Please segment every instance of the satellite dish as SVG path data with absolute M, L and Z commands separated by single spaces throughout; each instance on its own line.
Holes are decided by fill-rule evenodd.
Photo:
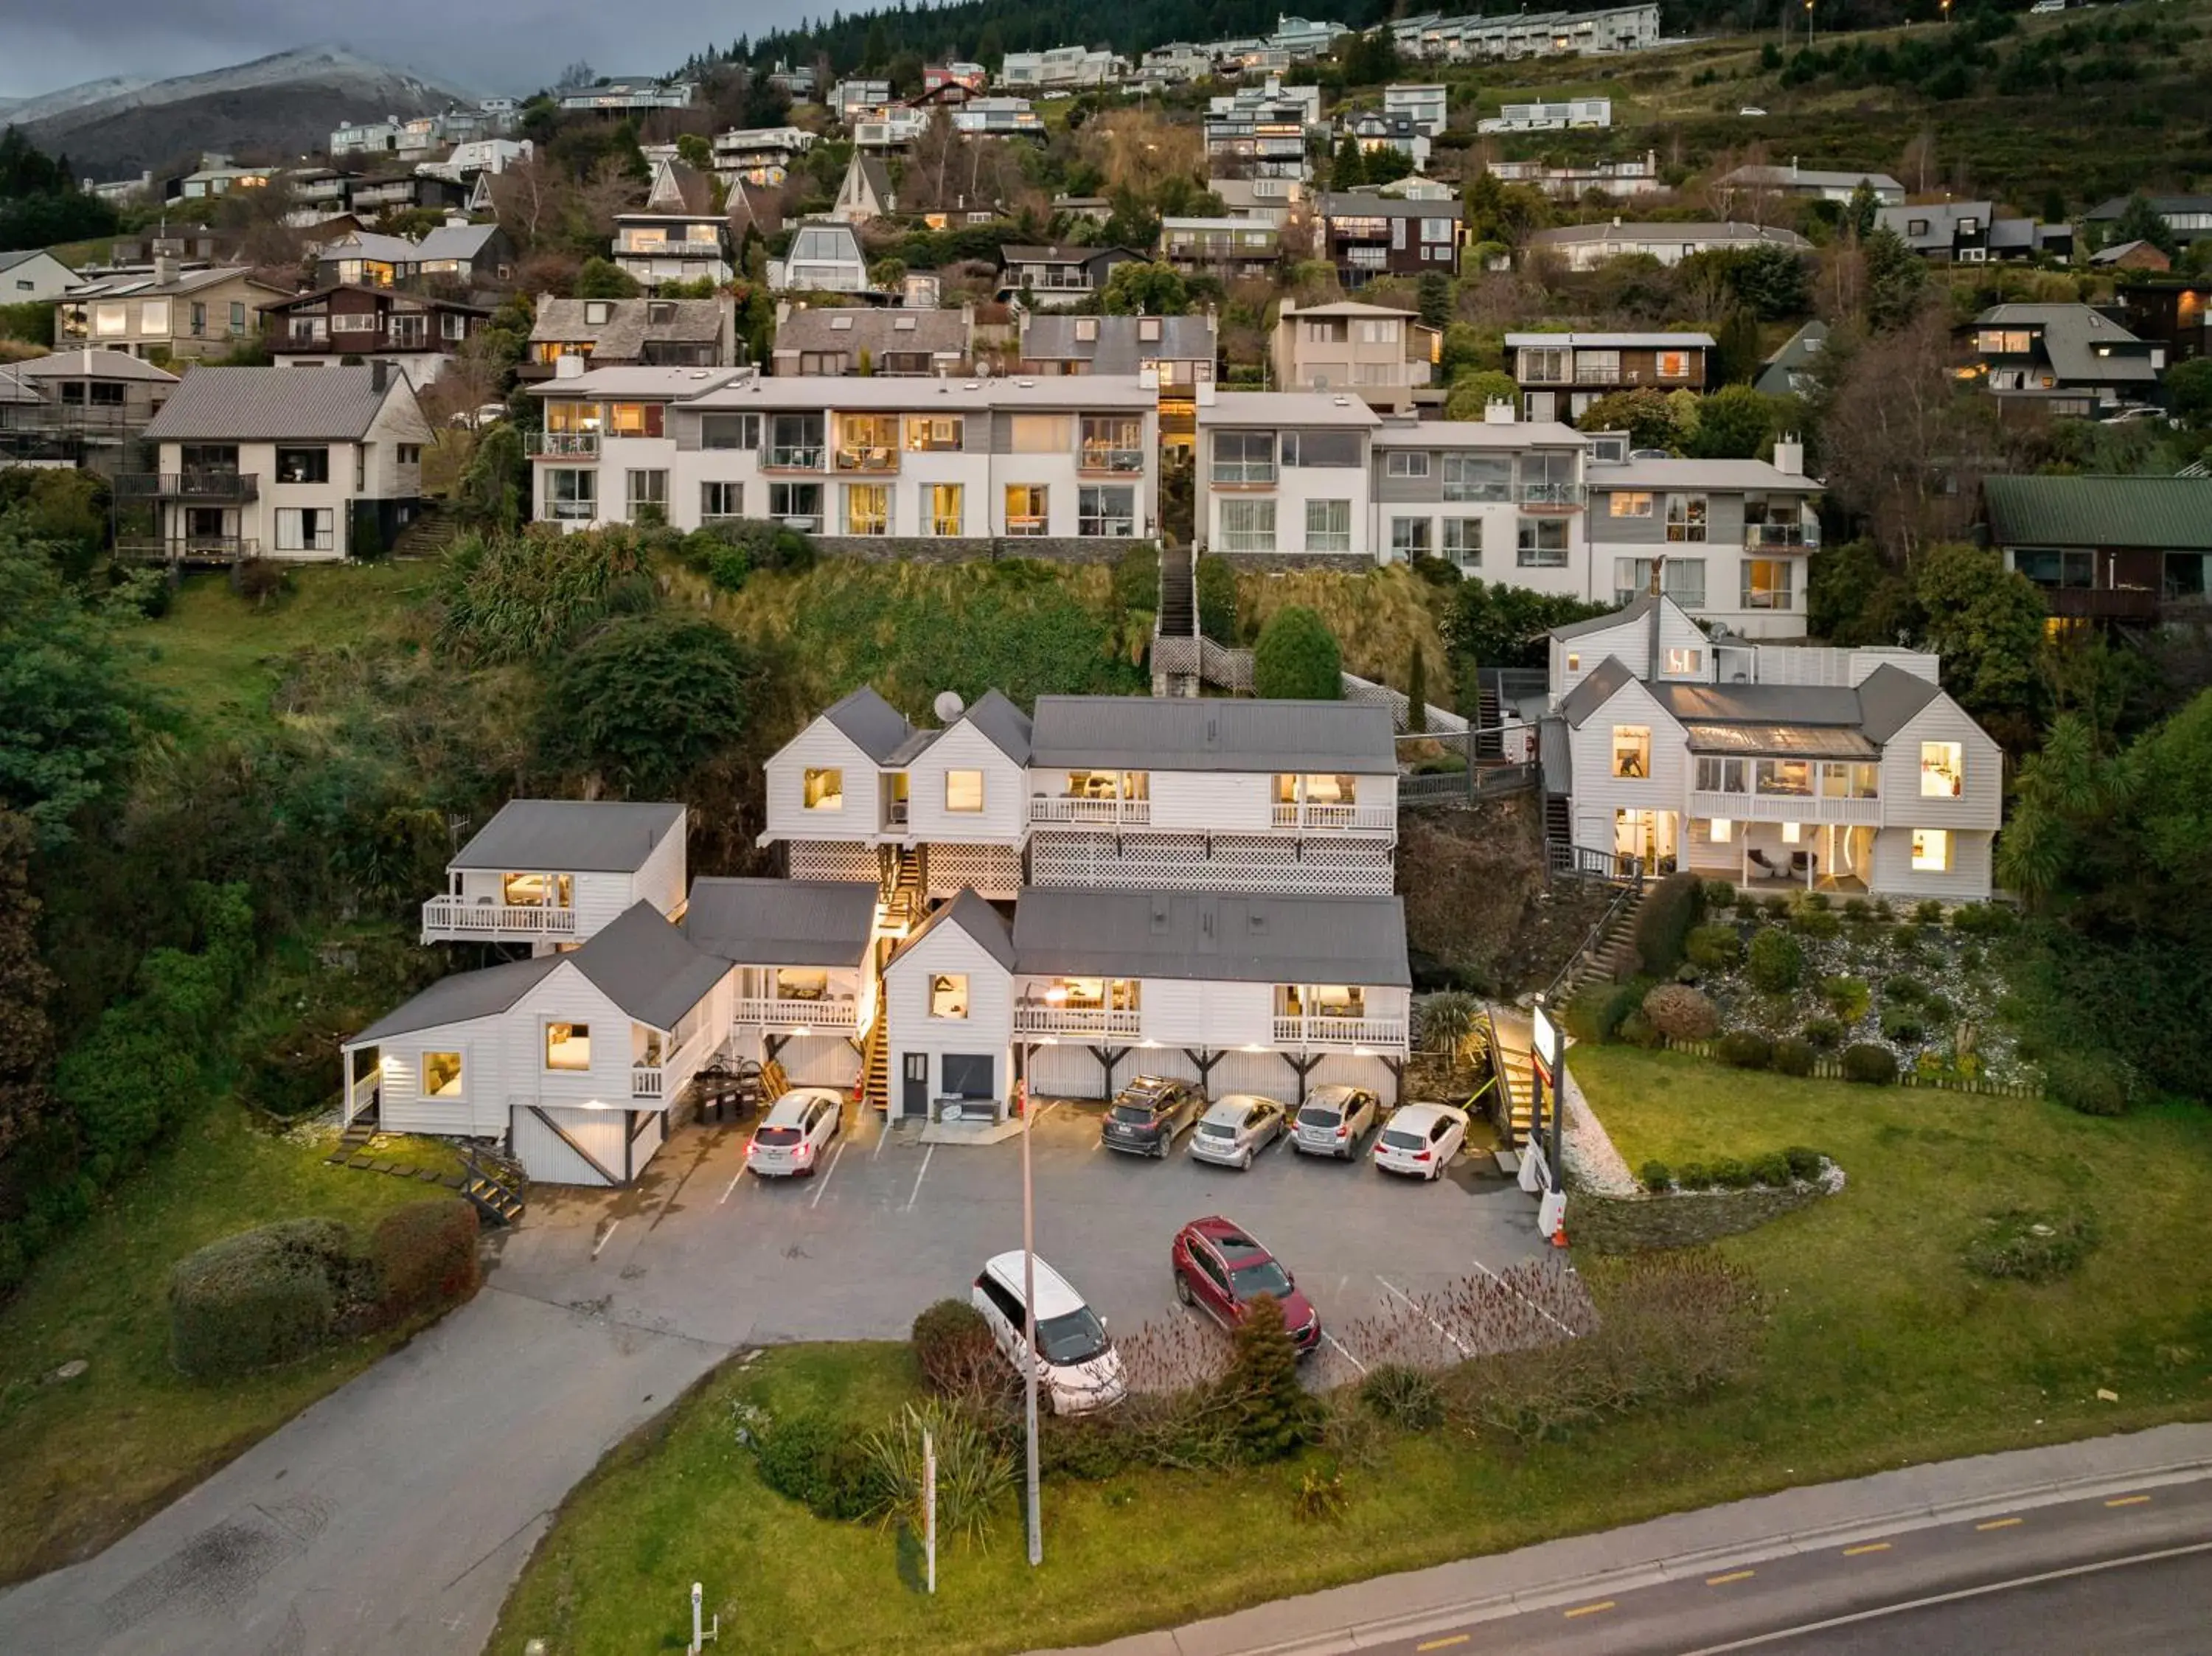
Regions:
M 964 711 L 963 702 L 957 694 L 948 690 L 939 694 L 933 705 L 936 715 L 942 723 L 949 725 L 960 718 Z
M 990 378 L 993 371 L 989 361 L 979 361 L 975 363 L 974 371 L 975 375 L 979 379 Z

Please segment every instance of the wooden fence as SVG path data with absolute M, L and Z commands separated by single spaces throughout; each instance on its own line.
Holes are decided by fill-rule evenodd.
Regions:
M 1901 1059 L 1894 1084 L 1903 1087 L 2020 1099 L 2043 1099 L 2046 1095 L 2040 1083 L 1998 1083 L 1982 1078 L 1923 1075 Z M 1720 1040 L 1690 1040 L 1661 1037 L 1662 1047 L 1703 1059 L 1720 1061 Z M 1819 1053 L 1815 1059 L 1811 1078 L 1850 1081 L 1839 1058 Z

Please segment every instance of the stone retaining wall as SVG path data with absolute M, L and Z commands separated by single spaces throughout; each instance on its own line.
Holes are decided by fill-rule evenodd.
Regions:
M 1824 1193 L 1816 1184 L 1797 1183 L 1787 1187 L 1626 1196 L 1606 1195 L 1579 1189 L 1570 1190 L 1567 1224 L 1571 1242 L 1595 1253 L 1609 1254 L 1694 1247 L 1753 1229 L 1773 1219 L 1810 1204 Z

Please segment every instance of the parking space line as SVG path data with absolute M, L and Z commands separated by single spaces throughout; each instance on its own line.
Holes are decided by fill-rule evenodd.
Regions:
M 878 1137 L 869 1159 L 872 1161 L 878 1158 L 889 1136 L 890 1123 L 887 1116 L 879 1121 Z
M 1463 1358 L 1473 1354 L 1466 1344 L 1428 1314 L 1413 1297 L 1378 1274 L 1376 1278 L 1385 1289 L 1419 1315 L 1443 1338 L 1457 1350 Z
M 592 1248 L 590 1258 L 595 1261 L 622 1221 L 617 1219 L 610 1223 Z
M 718 1200 L 718 1205 L 726 1204 L 738 1190 L 748 1170 L 744 1166 L 741 1165 L 721 1197 Z
M 1331 1333 L 1324 1330 L 1322 1338 L 1357 1369 L 1364 1376 L 1369 1372 L 1367 1367 L 1347 1348 Z
M 926 1147 L 924 1159 L 919 1169 L 908 1198 L 903 1208 L 902 1211 L 912 1211 L 933 1154 L 934 1145 Z
M 1477 1258 L 1472 1260 L 1476 1268 L 1535 1309 L 1546 1319 L 1571 1338 L 1577 1338 L 1576 1331 L 1550 1311 L 1514 1286 L 1506 1279 L 1493 1271 Z
M 846 1141 L 841 1137 L 830 1163 L 821 1174 L 814 1193 L 809 1203 L 810 1209 L 817 1208 L 825 1192 L 846 1148 Z

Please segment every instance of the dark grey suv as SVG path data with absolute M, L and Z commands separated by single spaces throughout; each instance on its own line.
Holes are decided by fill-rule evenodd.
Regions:
M 1138 1076 L 1118 1093 L 1102 1127 L 1102 1143 L 1105 1149 L 1164 1158 L 1171 1152 L 1176 1135 L 1196 1121 L 1208 1106 L 1204 1091 L 1192 1083 L 1172 1078 Z

